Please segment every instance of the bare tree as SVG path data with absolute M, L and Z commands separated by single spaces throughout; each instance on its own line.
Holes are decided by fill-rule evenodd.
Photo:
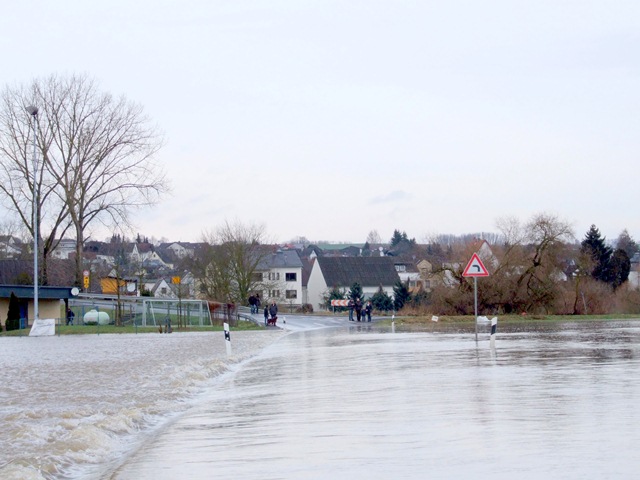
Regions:
M 493 280 L 498 286 L 497 291 L 501 293 L 500 304 L 509 311 L 528 310 L 534 309 L 549 311 L 559 294 L 559 280 L 564 274 L 564 264 L 568 247 L 576 238 L 569 223 L 551 214 L 542 213 L 534 215 L 526 225 L 520 226 L 517 221 L 509 220 L 500 222 L 499 225 L 506 240 L 505 249 Z
M 70 226 L 67 204 L 56 194 L 57 182 L 48 174 L 42 154 L 48 150 L 53 138 L 53 133 L 46 123 L 40 121 L 41 113 L 35 116 L 37 133 L 36 140 L 38 153 L 34 163 L 33 141 L 34 137 L 32 116 L 24 109 L 28 105 L 35 105 L 35 84 L 30 87 L 21 86 L 12 89 L 7 87 L 2 93 L 0 109 L 0 195 L 2 203 L 12 212 L 33 239 L 34 233 L 33 208 L 37 205 L 35 224 L 38 235 L 38 246 L 42 253 L 42 261 L 38 263 L 43 270 L 38 274 L 42 277 L 39 283 L 48 285 L 48 274 L 49 256 Z
M 35 105 L 39 108 L 38 119 L 38 147 L 41 158 L 39 184 L 35 186 L 41 207 L 52 208 L 54 224 L 65 231 L 69 224 L 74 231 L 77 243 L 76 260 L 76 283 L 82 280 L 82 250 L 87 229 L 96 222 L 122 229 L 130 225 L 130 213 L 133 208 L 154 204 L 169 188 L 162 169 L 152 160 L 162 144 L 162 137 L 143 112 L 142 107 L 121 97 L 116 98 L 99 90 L 96 82 L 86 77 L 74 75 L 62 78 L 55 76 L 34 80 L 30 88 L 6 89 L 4 97 L 12 101 L 3 104 L 8 123 L 0 133 L 3 142 L 13 146 L 10 150 L 15 165 L 23 165 L 27 168 L 11 168 L 3 174 L 16 181 L 9 191 L 22 201 L 12 201 L 13 208 L 28 225 L 29 200 L 19 188 L 20 174 L 29 182 L 32 178 L 28 168 L 28 118 L 17 112 L 26 105 Z
M 367 242 L 371 245 L 377 245 L 382 243 L 382 239 L 377 230 L 376 231 L 375 229 L 370 231 L 366 239 L 366 243 Z
M 199 281 L 201 293 L 207 298 L 232 303 L 244 303 L 252 291 L 265 289 L 261 278 L 256 275 L 263 260 L 272 253 L 272 249 L 265 245 L 265 236 L 264 225 L 246 225 L 236 221 L 235 223 L 226 222 L 214 232 L 208 232 L 203 235 L 204 246 L 196 256 L 190 268 Z

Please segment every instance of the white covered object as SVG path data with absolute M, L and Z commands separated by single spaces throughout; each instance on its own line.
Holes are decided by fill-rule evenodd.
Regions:
M 51 336 L 55 335 L 55 319 L 35 319 L 30 331 L 29 336 Z
M 93 309 L 84 314 L 83 320 L 85 324 L 93 324 L 106 325 L 110 323 L 109 315 L 105 312 L 100 311 L 99 313 L 96 309 Z

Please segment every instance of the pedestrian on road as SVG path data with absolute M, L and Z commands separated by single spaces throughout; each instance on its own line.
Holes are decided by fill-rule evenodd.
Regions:
M 353 321 L 354 303 L 353 299 L 349 299 L 347 306 L 348 306 L 349 317 L 349 321 Z
M 268 304 L 265 304 L 264 311 L 264 321 L 266 327 L 268 325 L 269 311 Z
M 276 319 L 277 318 L 278 308 L 274 299 L 269 307 L 269 314 L 272 319 Z
M 359 297 L 357 297 L 355 301 L 355 307 L 357 319 L 358 323 L 359 322 L 361 321 L 362 311 L 362 303 Z
M 371 322 L 371 319 L 372 305 L 370 300 L 366 302 L 365 309 L 365 313 L 368 322 Z

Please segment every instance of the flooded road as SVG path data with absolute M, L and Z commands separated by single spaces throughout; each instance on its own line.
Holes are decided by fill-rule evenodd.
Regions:
M 297 329 L 266 348 L 232 375 L 220 377 L 190 410 L 143 440 L 118 469 L 103 478 L 125 479 L 228 478 L 257 479 L 413 479 L 490 478 L 494 479 L 585 478 L 637 478 L 640 465 L 636 452 L 640 439 L 640 323 L 636 321 L 586 322 L 500 326 L 495 350 L 489 348 L 488 336 L 482 333 L 477 344 L 471 331 L 441 324 L 426 332 L 395 332 L 371 324 L 314 330 Z

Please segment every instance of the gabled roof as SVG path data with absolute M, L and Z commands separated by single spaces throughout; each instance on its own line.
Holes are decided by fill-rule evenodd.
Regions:
M 419 272 L 419 270 L 416 263 L 412 261 L 405 261 L 395 258 L 394 265 L 395 266 L 399 266 L 401 265 L 405 267 L 405 272 L 411 273 L 415 273 Z
M 17 244 L 22 244 L 23 242 L 17 237 L 10 235 L 0 235 L 0 243 L 5 243 L 10 245 Z
M 355 281 L 363 287 L 392 286 L 400 279 L 395 269 L 393 258 L 387 257 L 318 257 L 316 261 L 320 267 L 327 285 L 331 287 L 350 287 Z
M 310 259 L 306 257 L 301 257 L 302 266 L 302 270 L 301 281 L 302 287 L 307 287 L 309 278 L 316 258 Z
M 7 259 L 0 259 L 0 284 L 4 284 L 11 285 L 20 284 L 27 278 L 31 283 L 33 276 L 33 260 Z M 64 286 L 73 285 L 75 280 L 74 271 L 75 273 L 73 262 L 65 259 L 55 259 L 53 258 L 48 261 L 47 280 L 47 286 Z
M 259 263 L 256 270 L 266 270 L 274 268 L 302 268 L 302 263 L 299 255 L 296 250 L 278 250 L 277 252 L 265 255 Z
M 307 247 L 301 250 L 300 255 L 302 257 L 310 258 L 313 256 L 320 256 L 324 254 L 323 250 L 317 246 L 315 245 L 308 245 Z

